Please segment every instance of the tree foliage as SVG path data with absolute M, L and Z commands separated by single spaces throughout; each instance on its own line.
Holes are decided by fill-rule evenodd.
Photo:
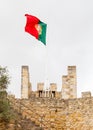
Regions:
M 8 85 L 10 82 L 10 80 L 7 67 L 1 67 L 0 65 L 0 90 L 5 89 L 7 89 Z
M 11 116 L 10 112 L 10 108 L 9 103 L 7 97 L 7 93 L 6 89 L 8 88 L 8 84 L 10 83 L 10 80 L 7 67 L 1 67 L 0 65 L 0 121 L 5 121 L 5 122 L 9 121 L 10 117 L 11 117 L 10 114 Z

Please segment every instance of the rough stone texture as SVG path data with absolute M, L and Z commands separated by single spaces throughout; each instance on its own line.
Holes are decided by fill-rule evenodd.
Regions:
M 44 97 L 44 83 L 38 83 L 37 86 L 37 97 Z
M 29 78 L 29 70 L 28 66 L 22 66 L 21 79 L 21 98 L 28 99 L 30 97 L 31 93 L 31 84 Z
M 91 97 L 91 92 L 82 92 L 82 98 L 89 97 Z
M 70 99 L 77 98 L 77 90 L 76 86 L 77 82 L 76 81 L 76 66 L 68 66 L 68 75 L 64 75 L 62 78 L 62 98 L 65 99 Z
M 53 97 L 57 97 L 56 93 L 57 91 L 57 84 L 55 83 L 51 83 L 50 86 L 50 97 L 55 98 Z
M 44 89 L 44 83 L 38 83 L 37 86 L 37 91 L 43 91 Z
M 44 98 L 34 98 L 27 100 L 20 99 L 16 99 L 12 97 L 13 98 L 9 98 L 11 105 L 14 109 L 20 113 L 21 113 L 23 118 L 29 119 L 34 122 L 35 122 L 35 124 L 40 126 L 44 128 L 44 130 L 93 130 L 93 97 L 89 97 L 74 99 L 68 99 L 66 100 L 62 99 Z
M 52 91 L 56 92 L 57 90 L 57 84 L 55 83 L 51 83 L 50 86 L 50 91 Z
M 5 123 L 7 122 L 0 122 L 0 130 L 45 130 L 39 126 L 38 126 L 33 122 L 29 119 L 25 119 L 24 117 L 24 119 L 21 117 L 22 116 L 17 114 L 18 118 L 10 120 L 10 122 Z

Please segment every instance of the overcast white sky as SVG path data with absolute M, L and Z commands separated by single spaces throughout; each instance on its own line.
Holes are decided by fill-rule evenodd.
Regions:
M 52 82 L 57 83 L 59 91 L 62 86 L 62 75 L 67 75 L 67 66 L 72 65 L 77 65 L 77 85 L 78 97 L 80 97 L 82 91 L 91 91 L 93 94 L 93 0 L 28 0 L 1 0 L 0 3 L 0 66 L 7 66 L 9 70 L 9 73 L 11 77 L 11 83 L 9 86 L 9 91 L 16 95 L 16 97 L 20 97 L 21 81 L 21 65 L 28 65 L 30 73 L 30 78 L 32 85 L 33 90 L 36 90 L 37 82 L 45 82 L 45 64 L 47 63 L 47 75 L 49 82 L 52 83 Z M 31 14 L 36 16 L 43 22 L 47 23 L 47 58 L 46 57 L 46 47 L 39 41 L 24 31 L 24 27 L 26 22 L 25 13 Z

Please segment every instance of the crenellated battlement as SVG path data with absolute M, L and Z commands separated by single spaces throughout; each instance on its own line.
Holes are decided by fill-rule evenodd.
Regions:
M 76 66 L 68 66 L 67 71 L 67 75 L 63 75 L 62 78 L 62 88 L 60 92 L 57 91 L 58 86 L 57 85 L 56 83 L 50 83 L 50 85 L 49 86 L 45 86 L 45 84 L 43 83 L 37 83 L 37 91 L 34 92 L 34 91 L 30 89 L 29 84 L 30 84 L 29 75 L 29 67 L 27 66 L 22 66 L 22 72 L 21 77 L 22 81 L 21 90 L 21 98 L 23 99 L 27 98 L 26 99 L 33 97 L 44 97 L 42 98 L 46 97 L 57 98 L 70 99 L 77 98 L 77 85 L 76 70 Z

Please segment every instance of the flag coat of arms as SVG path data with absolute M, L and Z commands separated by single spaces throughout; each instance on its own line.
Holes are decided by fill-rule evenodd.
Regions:
M 29 33 L 30 34 L 35 37 L 35 38 L 39 40 L 45 45 L 46 45 L 46 32 L 47 24 L 46 24 L 38 19 L 37 17 L 27 14 L 25 14 L 25 15 L 27 19 L 25 27 L 25 32 Z

